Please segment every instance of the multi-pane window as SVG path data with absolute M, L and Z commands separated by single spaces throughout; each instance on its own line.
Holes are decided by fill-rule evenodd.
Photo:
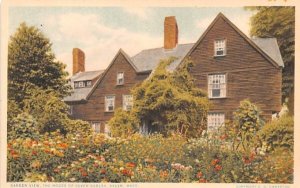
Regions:
M 109 95 L 111 96 L 105 96 L 105 111 L 110 112 L 110 111 L 114 111 L 115 101 L 115 96 L 113 95 Z
M 124 73 L 123 72 L 119 72 L 117 75 L 117 85 L 123 85 L 124 83 Z
M 86 84 L 87 87 L 91 87 L 92 85 L 92 81 L 87 81 Z
M 73 115 L 73 107 L 74 106 L 70 105 L 68 107 L 68 113 L 69 115 Z
M 78 87 L 85 87 L 85 85 L 83 81 L 79 81 L 81 82 L 78 82 Z
M 225 119 L 225 114 L 223 113 L 208 113 L 208 128 L 207 126 L 208 131 L 210 131 L 217 130 L 220 126 L 224 125 Z
M 101 126 L 100 122 L 91 122 L 92 128 L 96 133 L 100 133 L 101 131 Z
M 209 98 L 221 98 L 226 97 L 226 75 L 224 74 L 213 74 L 208 76 L 208 90 Z
M 133 96 L 131 95 L 123 95 L 123 109 L 126 110 L 131 110 L 131 109 L 133 105 Z
M 222 40 L 215 40 L 214 46 L 215 52 L 215 56 L 222 56 L 226 55 L 226 42 L 223 38 Z
M 104 134 L 108 136 L 110 136 L 111 132 L 110 133 L 110 128 L 108 124 L 109 123 L 106 123 L 104 129 Z

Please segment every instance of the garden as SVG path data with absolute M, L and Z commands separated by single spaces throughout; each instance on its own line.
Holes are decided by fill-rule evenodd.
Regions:
M 179 135 L 173 135 L 167 138 L 160 134 L 155 134 L 148 136 L 142 136 L 136 133 L 127 138 L 109 138 L 101 134 L 88 134 L 83 132 L 63 134 L 58 131 L 42 134 L 34 138 L 28 137 L 20 137 L 8 140 L 8 181 L 49 182 L 188 182 L 211 183 L 293 183 L 293 165 L 292 136 L 292 127 L 293 119 L 289 117 L 284 117 L 267 125 L 259 133 L 259 137 L 263 142 L 263 146 L 258 150 L 233 149 L 230 136 L 221 131 L 217 133 L 206 133 L 200 138 L 194 138 L 188 139 Z

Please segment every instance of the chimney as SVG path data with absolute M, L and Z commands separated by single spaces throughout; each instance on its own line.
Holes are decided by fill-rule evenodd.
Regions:
M 73 75 L 79 72 L 84 72 L 85 70 L 85 55 L 83 51 L 78 48 L 73 48 L 72 55 L 73 53 Z
M 164 24 L 164 48 L 167 49 L 171 49 L 175 48 L 178 43 L 178 28 L 175 16 L 168 16 L 170 17 L 165 17 Z

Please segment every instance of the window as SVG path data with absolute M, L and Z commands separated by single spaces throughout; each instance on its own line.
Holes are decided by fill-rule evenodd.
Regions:
M 78 87 L 81 87 L 79 88 L 84 87 L 85 87 L 85 85 L 83 81 L 80 81 Z
M 208 78 L 208 90 L 209 98 L 221 98 L 226 97 L 226 78 L 225 74 L 215 74 L 213 75 L 209 75 Z
M 111 95 L 112 96 L 105 96 L 105 111 L 109 112 L 114 111 L 115 100 L 115 96 Z
M 123 85 L 124 83 L 124 73 L 123 72 L 119 72 L 117 75 L 117 85 Z
M 74 106 L 70 105 L 68 107 L 68 113 L 69 115 L 73 115 L 73 107 Z
M 78 88 L 79 86 L 78 82 L 74 82 L 74 88 Z
M 131 110 L 131 109 L 133 105 L 133 99 L 132 95 L 123 95 L 123 109 L 126 110 Z
M 108 136 L 110 136 L 111 135 L 110 128 L 108 124 L 109 123 L 106 123 L 104 129 L 104 134 Z
M 215 40 L 214 46 L 215 52 L 215 56 L 222 56 L 226 55 L 226 42 L 223 38 L 223 40 Z
M 224 124 L 225 120 L 225 114 L 223 113 L 208 113 L 208 125 L 207 130 L 210 131 L 216 130 L 221 126 Z
M 86 84 L 87 88 L 88 87 L 92 86 L 92 81 L 87 81 Z
M 92 128 L 96 133 L 100 133 L 101 131 L 101 126 L 100 122 L 91 122 Z

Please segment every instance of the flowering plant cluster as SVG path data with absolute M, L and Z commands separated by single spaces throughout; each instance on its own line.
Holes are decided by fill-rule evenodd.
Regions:
M 204 138 L 188 140 L 180 136 L 174 136 L 166 138 L 160 135 L 145 136 L 135 135 L 127 139 L 113 138 L 107 138 L 103 135 L 99 134 L 94 135 L 70 134 L 64 135 L 58 132 L 54 132 L 50 134 L 40 135 L 38 139 L 28 138 L 20 138 L 9 140 L 8 145 L 8 181 L 76 182 L 188 182 L 211 183 L 248 182 L 255 183 L 262 182 L 291 183 L 293 180 L 293 156 L 290 150 L 279 151 L 262 155 L 254 153 L 245 153 L 233 150 L 227 147 L 222 147 L 221 142 L 210 142 Z M 285 152 L 285 159 L 281 154 Z

